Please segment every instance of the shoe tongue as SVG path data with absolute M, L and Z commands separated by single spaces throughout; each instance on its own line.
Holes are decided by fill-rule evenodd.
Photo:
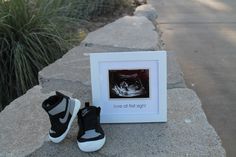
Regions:
M 63 101 L 63 97 L 56 95 L 52 95 L 54 96 L 51 96 L 47 99 L 43 101 L 42 105 L 43 109 L 47 112 L 54 108 L 55 107 L 60 103 Z
M 85 129 L 86 130 L 88 130 L 95 129 L 98 121 L 97 117 L 96 108 L 97 107 L 91 106 L 87 107 L 85 107 L 81 112 L 81 114 L 83 121 Z
M 83 117 L 90 116 L 94 116 L 92 115 L 96 116 L 96 108 L 92 106 L 88 106 L 90 107 L 86 107 L 82 110 L 81 115 Z

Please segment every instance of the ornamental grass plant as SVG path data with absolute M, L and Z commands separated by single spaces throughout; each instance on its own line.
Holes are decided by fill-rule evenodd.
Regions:
M 42 68 L 51 63 L 60 57 L 66 52 L 68 45 L 64 37 L 65 36 L 63 28 L 69 20 L 67 16 L 69 6 L 64 5 L 64 2 L 60 0 L 0 0 L 0 92 L 0 110 L 13 99 L 25 92 L 34 85 L 38 83 L 37 74 Z
M 78 30 L 78 22 L 101 16 L 101 15 L 112 14 L 115 10 L 126 7 L 130 4 L 130 0 L 51 0 L 0 0 L 0 111 L 13 100 L 23 94 L 29 89 L 38 83 L 38 72 L 44 67 L 61 57 L 72 45 L 79 44 L 80 38 Z

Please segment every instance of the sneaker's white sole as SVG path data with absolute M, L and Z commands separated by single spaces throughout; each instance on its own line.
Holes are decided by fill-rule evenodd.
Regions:
M 78 99 L 74 99 L 75 103 L 75 107 L 70 121 L 68 125 L 68 127 L 66 131 L 60 136 L 56 138 L 55 137 L 51 137 L 49 133 L 49 138 L 52 142 L 57 143 L 61 142 L 66 136 L 68 133 L 71 127 L 73 121 L 76 117 L 81 105 L 81 103 Z
M 95 141 L 81 142 L 77 141 L 77 143 L 81 151 L 86 152 L 93 152 L 98 150 L 102 148 L 105 143 L 106 137 L 103 137 L 105 138 Z

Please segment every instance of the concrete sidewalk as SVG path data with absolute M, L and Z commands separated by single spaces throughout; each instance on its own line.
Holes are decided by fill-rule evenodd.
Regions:
M 163 32 L 163 39 L 166 44 L 166 49 L 170 51 L 175 51 L 179 62 L 184 73 L 186 83 L 188 87 L 196 91 L 202 101 L 204 110 L 210 123 L 212 124 L 221 138 L 224 146 L 229 157 L 236 157 L 236 96 L 236 80 L 236 31 L 236 0 L 180 0 L 148 0 L 157 10 L 159 14 L 159 20 L 158 20 L 160 27 Z

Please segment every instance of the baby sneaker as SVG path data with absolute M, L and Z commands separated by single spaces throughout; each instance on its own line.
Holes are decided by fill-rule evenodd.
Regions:
M 100 113 L 101 109 L 100 107 L 90 106 L 88 102 L 86 102 L 85 105 L 85 107 L 78 112 L 78 120 L 79 130 L 77 138 L 77 142 L 80 149 L 85 152 L 91 152 L 96 151 L 102 148 L 102 147 L 105 143 L 105 137 L 103 129 L 101 128 L 100 121 Z
M 80 101 L 76 99 L 71 98 L 59 92 L 56 92 L 56 95 L 54 95 L 45 100 L 42 104 L 43 109 L 48 113 L 51 124 L 51 128 L 49 131 L 49 138 L 52 142 L 57 143 L 61 142 L 66 136 L 68 132 L 71 127 L 72 123 L 75 118 L 76 117 L 81 105 Z

